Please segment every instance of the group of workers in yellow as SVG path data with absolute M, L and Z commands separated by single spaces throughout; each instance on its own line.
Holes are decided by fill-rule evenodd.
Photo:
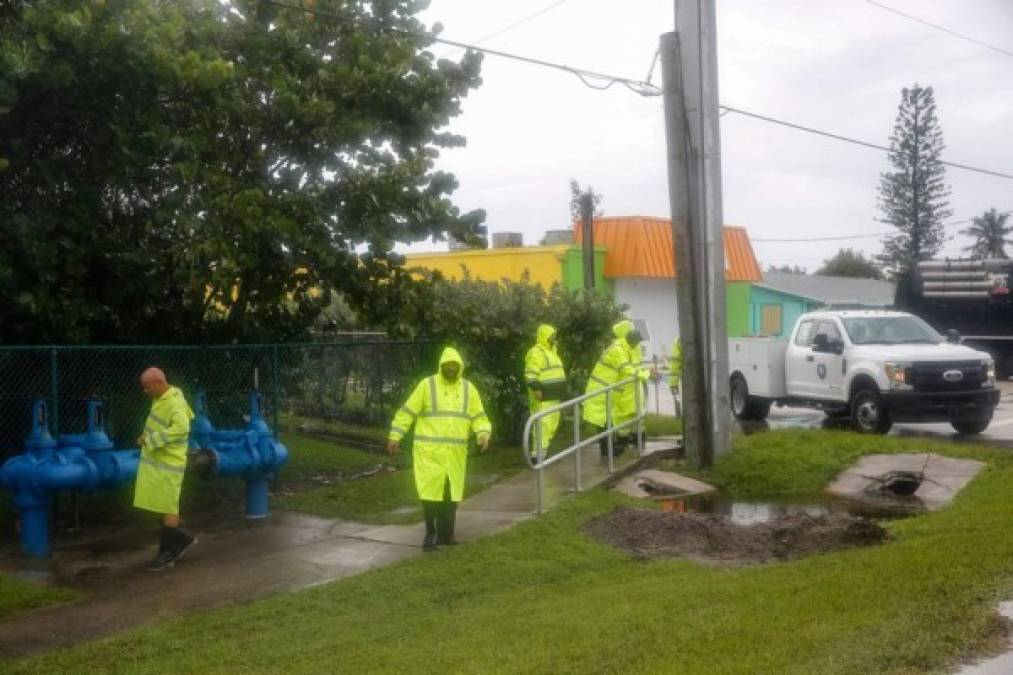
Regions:
M 488 450 L 492 429 L 476 387 L 463 377 L 464 365 L 460 353 L 448 347 L 442 354 L 437 373 L 422 380 L 394 416 L 388 438 L 387 451 L 392 454 L 399 452 L 401 441 L 414 423 L 413 464 L 415 482 L 425 519 L 424 551 L 433 551 L 442 545 L 453 545 L 457 505 L 463 498 L 469 438 L 474 434 L 481 452 Z M 583 420 L 602 431 L 609 425 L 608 412 L 613 428 L 633 419 L 637 415 L 636 389 L 649 379 L 659 380 L 659 372 L 644 367 L 640 333 L 631 320 L 622 320 L 613 326 L 613 339 L 599 358 L 588 380 L 586 394 L 602 390 L 626 379 L 636 378 L 635 382 L 611 390 L 609 406 L 605 394 L 588 399 L 582 407 Z M 558 352 L 557 330 L 549 324 L 537 328 L 535 344 L 527 351 L 524 362 L 524 379 L 528 394 L 529 408 L 532 414 L 555 406 L 568 397 L 565 369 Z M 559 425 L 560 413 L 544 416 L 536 428 L 531 460 L 534 465 L 542 459 Z M 681 375 L 681 346 L 677 338 L 673 345 L 670 366 L 670 385 L 676 397 Z M 616 454 L 620 454 L 635 438 L 632 428 L 617 433 Z M 607 440 L 601 440 L 601 455 L 607 455 Z
M 464 362 L 455 348 L 444 349 L 437 372 L 419 382 L 403 406 L 394 415 L 386 449 L 393 454 L 399 450 L 401 440 L 414 424 L 413 457 L 414 479 L 426 522 L 423 549 L 430 552 L 441 545 L 453 545 L 457 504 L 463 499 L 469 438 L 473 435 L 481 452 L 488 450 L 492 429 L 476 386 L 463 377 Z M 169 384 L 163 371 L 155 367 L 146 369 L 139 379 L 142 389 L 152 402 L 142 435 L 138 438 L 141 454 L 135 485 L 134 506 L 162 516 L 162 526 L 158 552 L 146 568 L 155 572 L 171 567 L 197 540 L 182 527 L 179 515 L 180 494 L 187 461 L 189 427 L 194 415 L 181 390 Z M 615 389 L 610 396 L 613 427 L 636 417 L 636 385 L 658 375 L 643 366 L 641 335 L 630 320 L 623 320 L 613 326 L 614 339 L 602 353 L 590 376 L 585 393 L 597 392 L 622 380 L 636 377 L 639 382 Z M 558 349 L 556 328 L 542 324 L 537 331 L 535 344 L 526 352 L 523 371 L 532 414 L 556 405 L 567 398 L 567 379 Z M 539 462 L 559 427 L 559 412 L 541 418 L 532 452 L 532 463 Z M 606 396 L 591 397 L 583 406 L 583 420 L 601 430 L 608 426 Z M 672 349 L 670 385 L 676 394 L 681 374 L 682 356 L 678 339 Z M 618 454 L 630 443 L 631 432 L 620 435 L 615 447 Z M 602 441 L 602 455 L 608 446 Z

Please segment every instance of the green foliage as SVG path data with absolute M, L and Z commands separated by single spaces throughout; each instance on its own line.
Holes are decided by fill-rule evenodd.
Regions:
M 851 248 L 845 249 L 841 248 L 832 258 L 825 260 L 823 265 L 816 273 L 817 275 L 830 276 L 837 276 L 883 280 L 883 275 L 881 269 L 875 261 L 865 257 L 861 251 L 855 251 Z
M 575 222 L 583 222 L 586 217 L 600 217 L 604 214 L 601 206 L 604 196 L 594 191 L 593 187 L 589 186 L 583 190 L 576 180 L 571 180 L 569 185 L 571 197 L 570 200 L 570 210 L 571 220 Z
M 1009 237 L 1013 230 L 1013 225 L 1006 224 L 1011 212 L 999 213 L 994 207 L 981 216 L 974 218 L 971 226 L 961 230 L 961 234 L 975 238 L 975 243 L 964 249 L 976 258 L 1008 258 L 1004 248 L 1009 243 Z
M 459 281 L 449 281 L 437 278 L 421 282 L 415 289 L 412 325 L 406 325 L 402 319 L 391 329 L 410 329 L 414 335 L 457 347 L 465 360 L 465 374 L 478 388 L 493 423 L 495 438 L 518 443 L 529 411 L 523 379 L 523 362 L 526 352 L 534 343 L 537 326 L 543 322 L 557 327 L 560 354 L 566 368 L 572 393 L 582 393 L 591 370 L 601 351 L 612 337 L 611 327 L 620 317 L 620 310 L 612 300 L 592 293 L 568 291 L 557 285 L 549 292 L 525 279 L 519 282 L 503 279 L 499 283 L 466 278 Z
M 880 221 L 893 226 L 899 231 L 884 240 L 884 251 L 880 258 L 881 262 L 893 272 L 899 273 L 912 268 L 920 261 L 932 258 L 942 246 L 945 235 L 942 222 L 952 214 L 947 199 L 951 191 L 945 182 L 945 167 L 940 159 L 945 146 L 936 111 L 933 89 L 916 84 L 911 88 L 904 88 L 890 145 L 889 159 L 894 171 L 882 173 L 879 194 L 879 207 L 883 215 Z
M 770 265 L 768 267 L 767 272 L 772 273 L 792 274 L 797 275 L 803 275 L 807 274 L 807 270 L 804 268 L 797 265 L 793 266 L 786 264 L 780 266 Z
M 4 342 L 79 342 L 280 340 L 304 336 L 338 290 L 354 308 L 387 306 L 406 280 L 391 246 L 449 233 L 468 239 L 485 214 L 460 214 L 448 198 L 458 186 L 453 176 L 433 169 L 441 148 L 463 145 L 463 138 L 442 131 L 460 111 L 462 98 L 479 84 L 479 56 L 468 51 L 459 63 L 433 57 L 428 40 L 274 8 L 256 0 L 43 0 L 5 5 L 0 11 L 0 282 L 5 290 L 0 308 Z M 371 3 L 318 0 L 315 8 L 400 29 L 428 33 L 415 16 L 424 5 L 417 0 L 389 0 Z

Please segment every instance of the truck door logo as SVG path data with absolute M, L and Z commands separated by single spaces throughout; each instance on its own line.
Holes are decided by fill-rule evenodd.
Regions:
M 948 370 L 943 373 L 942 376 L 945 381 L 953 383 L 959 382 L 964 379 L 964 375 L 962 371 L 958 370 Z
M 817 376 L 822 380 L 826 378 L 827 374 L 827 368 L 825 364 L 822 363 L 817 366 Z

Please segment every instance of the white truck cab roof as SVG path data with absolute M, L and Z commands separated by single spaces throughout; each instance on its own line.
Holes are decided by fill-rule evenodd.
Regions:
M 908 316 L 914 316 L 909 313 L 905 312 L 882 310 L 818 310 L 816 311 L 807 313 L 800 316 L 799 321 L 813 319 L 829 318 L 834 317 L 842 319 L 847 318 L 899 317 Z

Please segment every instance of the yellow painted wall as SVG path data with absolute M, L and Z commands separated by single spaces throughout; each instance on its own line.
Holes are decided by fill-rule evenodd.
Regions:
M 472 278 L 487 281 L 498 281 L 505 278 L 519 282 L 526 269 L 532 282 L 540 284 L 547 290 L 555 283 L 563 283 L 563 265 L 569 245 L 554 246 L 473 250 L 407 254 L 405 268 L 420 267 L 441 272 L 445 278 L 456 280 L 464 277 L 462 266 L 467 268 Z

